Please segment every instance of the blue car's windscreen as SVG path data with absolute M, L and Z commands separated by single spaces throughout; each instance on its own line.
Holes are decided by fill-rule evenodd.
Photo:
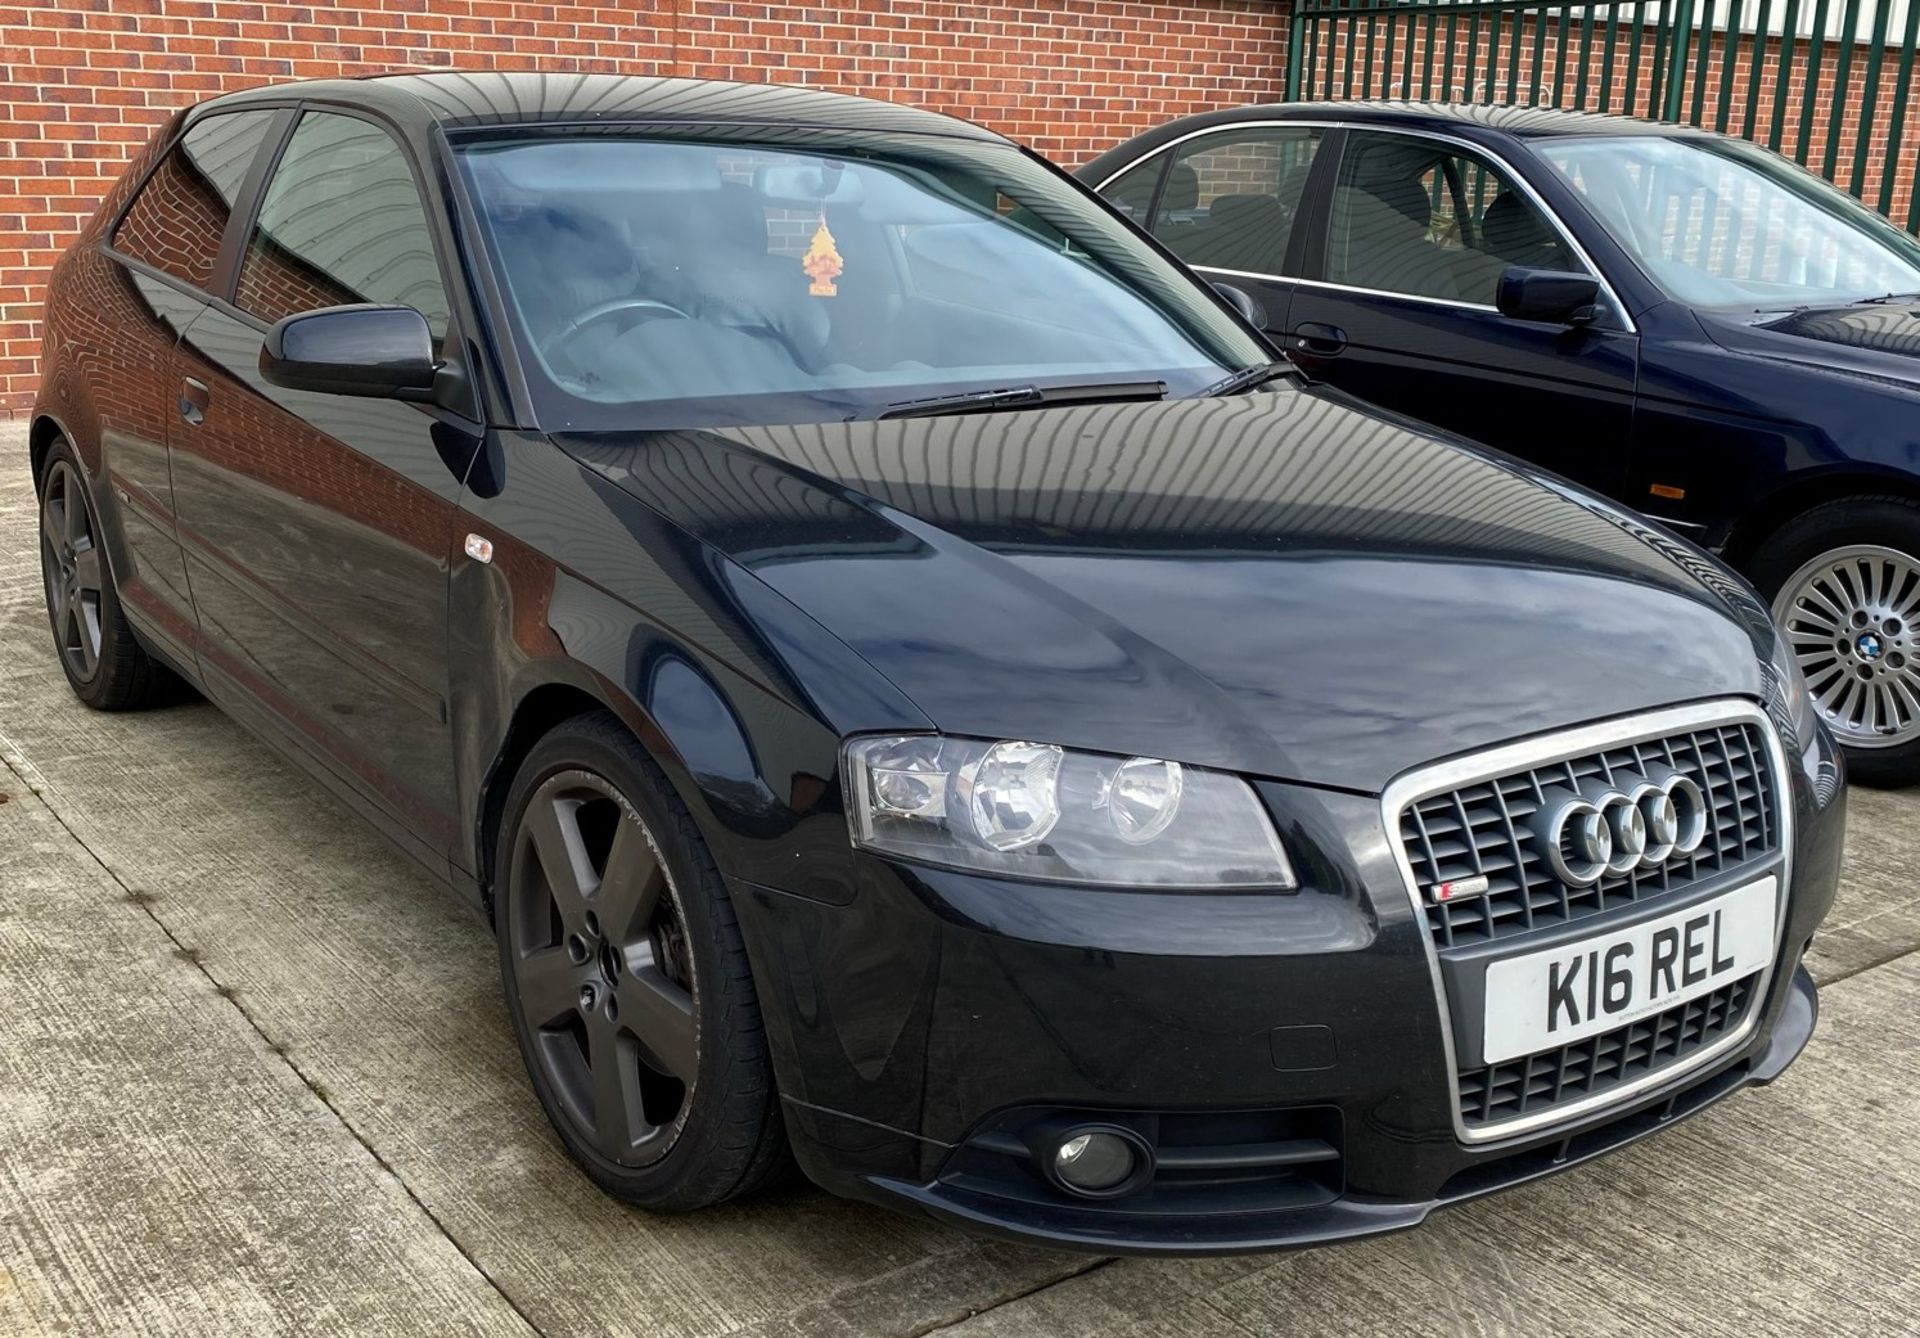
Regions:
M 1610 233 L 1671 296 L 1695 306 L 1718 308 L 1768 308 L 1848 302 L 1881 295 L 1920 293 L 1920 244 L 1833 186 L 1766 150 L 1732 140 L 1621 135 L 1544 140 L 1538 151 L 1586 200 Z
M 1190 393 L 1270 356 L 1193 282 L 1100 206 L 1012 147 L 931 139 L 885 156 L 588 134 L 466 142 L 458 156 L 480 216 L 542 427 L 605 428 L 796 422 L 871 416 L 910 399 L 1014 386 L 1165 381 L 1171 395 Z

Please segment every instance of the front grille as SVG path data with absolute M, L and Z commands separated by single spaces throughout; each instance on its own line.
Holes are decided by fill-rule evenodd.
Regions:
M 1739 1028 L 1753 1000 L 1758 975 L 1752 975 L 1641 1020 L 1574 1044 L 1459 1074 L 1459 1111 L 1467 1129 L 1495 1125 L 1608 1091 L 1646 1075 L 1672 1067 Z
M 1490 880 L 1485 896 L 1425 907 L 1431 936 L 1442 949 L 1485 942 L 1650 901 L 1719 873 L 1771 855 L 1779 848 L 1774 788 L 1765 740 L 1759 723 L 1745 722 L 1703 728 L 1622 746 L 1501 776 L 1422 799 L 1403 810 L 1399 834 L 1423 902 L 1433 884 L 1478 876 Z M 1712 813 L 1700 850 L 1656 869 L 1606 877 L 1593 887 L 1573 888 L 1560 881 L 1534 844 L 1526 825 L 1551 787 L 1576 790 L 1595 777 L 1616 785 L 1616 776 L 1641 775 L 1661 766 L 1679 772 L 1700 785 Z

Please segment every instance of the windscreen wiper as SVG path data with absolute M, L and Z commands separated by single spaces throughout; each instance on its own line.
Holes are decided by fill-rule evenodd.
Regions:
M 1042 387 L 1031 385 L 961 392 L 888 404 L 874 417 L 881 419 L 935 416 L 1044 404 L 1165 399 L 1167 383 L 1156 380 L 1131 382 L 1098 382 Z
M 1863 303 L 1880 304 L 1887 304 L 1909 302 L 1920 300 L 1920 293 L 1912 292 L 1897 292 L 1861 299 Z
M 1198 392 L 1198 397 L 1208 397 L 1232 394 L 1298 372 L 1292 363 L 1281 361 L 1276 361 L 1245 368 L 1228 376 Z

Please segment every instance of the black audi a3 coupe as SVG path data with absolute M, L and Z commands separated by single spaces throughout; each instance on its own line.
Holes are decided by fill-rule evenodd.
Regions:
M 1196 269 L 1258 297 L 1267 330 L 1308 374 L 1388 409 L 1504 449 L 1621 500 L 1721 553 L 1768 596 L 1856 778 L 1893 785 L 1920 782 L 1920 437 L 1920 241 L 1789 159 L 1748 142 L 1694 128 L 1542 108 L 1393 103 L 1305 103 L 1206 113 L 1153 129 L 1087 164 L 1080 173 Z
M 1838 754 L 1762 601 L 1710 557 L 1574 486 L 1296 383 L 1234 311 L 1087 191 L 1030 153 L 961 121 L 814 91 L 604 76 L 442 75 L 285 85 L 218 98 L 178 116 L 131 168 L 54 273 L 31 446 L 55 650 L 77 696 L 100 709 L 153 703 L 185 680 L 298 762 L 487 916 L 531 1085 L 568 1151 L 607 1192 L 655 1209 L 690 1209 L 754 1190 L 795 1160 L 821 1186 L 994 1234 L 1099 1250 L 1230 1251 L 1309 1243 L 1414 1225 L 1433 1208 L 1573 1165 L 1781 1073 L 1813 1030 L 1817 995 L 1800 958 L 1835 893 L 1844 801 Z

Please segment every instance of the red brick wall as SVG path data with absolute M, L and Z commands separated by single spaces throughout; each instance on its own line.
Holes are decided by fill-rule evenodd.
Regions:
M 0 49 L 6 53 L 5 121 L 0 142 L 0 418 L 30 407 L 36 380 L 44 273 L 132 155 L 174 108 L 226 91 L 279 80 L 434 67 L 552 68 L 796 82 L 901 100 L 978 120 L 1070 165 L 1160 121 L 1209 107 L 1280 98 L 1284 79 L 1285 5 L 1274 0 L 1011 0 L 1007 3 L 956 3 L 949 0 L 837 0 L 807 5 L 693 0 L 636 0 L 618 7 L 496 0 L 364 0 L 345 6 L 242 0 L 75 0 L 22 4 L 0 0 Z

